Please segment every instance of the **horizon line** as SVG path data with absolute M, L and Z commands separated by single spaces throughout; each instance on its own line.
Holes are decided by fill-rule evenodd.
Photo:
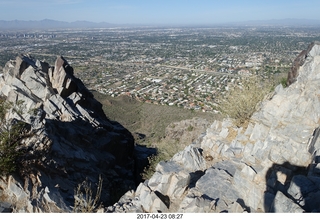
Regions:
M 38 28 L 42 29 L 49 28 L 104 28 L 111 28 L 128 26 L 132 27 L 136 26 L 157 26 L 168 27 L 172 26 L 177 27 L 212 26 L 320 26 L 320 20 L 316 19 L 292 18 L 256 20 L 237 21 L 221 22 L 211 23 L 207 22 L 189 23 L 113 23 L 105 21 L 98 22 L 94 21 L 83 20 L 69 21 L 65 21 L 45 18 L 40 20 L 22 20 L 18 19 L 12 20 L 0 20 L 2 24 L 0 29 L 27 29 Z M 20 25 L 19 22 L 28 23 L 55 22 L 56 24 L 52 23 L 46 27 L 45 24 L 33 24 L 29 27 Z M 78 25 L 77 27 L 75 26 L 72 27 L 72 25 Z

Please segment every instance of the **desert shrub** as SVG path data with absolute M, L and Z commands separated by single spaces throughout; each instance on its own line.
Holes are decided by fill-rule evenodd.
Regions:
M 194 129 L 195 128 L 191 125 L 189 125 L 187 129 L 189 132 L 193 131 Z
M 149 164 L 146 168 L 145 166 L 143 173 L 141 175 L 143 180 L 146 180 L 151 178 L 154 173 L 155 173 L 157 164 L 162 161 L 165 161 L 171 158 L 167 157 L 165 153 L 163 152 L 159 152 L 158 154 L 148 157 Z
M 248 122 L 251 117 L 256 110 L 257 104 L 261 102 L 266 95 L 271 91 L 274 85 L 274 82 L 269 80 L 265 81 L 260 78 L 256 76 L 252 76 L 241 80 L 239 84 L 231 87 L 225 94 L 219 97 L 219 110 L 226 116 L 234 119 L 235 125 L 239 127 Z
M 23 137 L 23 131 L 25 127 L 25 123 L 16 119 L 10 120 L 7 119 L 6 116 L 9 112 L 19 114 L 21 115 L 23 102 L 19 102 L 14 104 L 7 102 L 4 97 L 0 97 L 0 175 L 6 175 L 15 171 L 16 171 L 18 163 L 18 159 L 21 153 L 17 149 L 20 142 Z
M 280 81 L 280 82 L 284 88 L 287 87 L 287 78 L 282 77 Z
M 74 197 L 75 201 L 74 202 L 73 212 L 80 213 L 91 213 L 98 208 L 99 208 L 100 204 L 97 203 L 99 203 L 102 189 L 102 181 L 103 183 L 101 176 L 99 176 L 99 180 L 96 191 L 95 196 L 93 195 L 93 191 L 91 183 L 87 179 L 80 184 L 75 188 Z
M 149 165 L 146 167 L 144 169 L 143 173 L 141 175 L 143 180 L 145 180 L 150 179 L 155 172 L 155 169 L 157 165 L 160 161 L 163 161 L 167 159 L 163 153 L 161 152 L 159 152 L 155 155 L 153 155 L 149 157 L 148 158 Z

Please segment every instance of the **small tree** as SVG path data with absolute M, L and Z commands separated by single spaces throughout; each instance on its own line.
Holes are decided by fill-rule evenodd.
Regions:
M 21 116 L 22 110 L 22 106 L 23 102 L 17 102 L 14 106 L 14 104 L 6 101 L 4 97 L 0 97 L 0 175 L 6 175 L 15 171 L 17 167 L 17 160 L 20 154 L 17 148 L 20 142 L 23 137 L 22 132 L 25 126 L 24 122 L 14 119 L 9 120 L 6 116 L 10 111 L 14 112 Z

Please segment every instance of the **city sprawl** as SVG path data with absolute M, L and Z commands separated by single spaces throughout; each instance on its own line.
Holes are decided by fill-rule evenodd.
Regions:
M 257 74 L 266 79 L 271 79 L 285 77 L 295 57 L 312 42 L 318 40 L 320 36 L 320 28 L 267 26 L 265 27 L 226 27 L 196 28 L 186 27 L 158 28 L 152 27 L 130 28 L 80 29 L 36 31 L 0 31 L 0 66 L 4 66 L 6 61 L 14 58 L 19 54 L 30 54 L 38 59 L 42 59 L 52 64 L 58 55 L 63 55 L 74 68 L 75 75 L 81 79 L 89 88 L 111 96 L 128 95 L 140 101 L 162 105 L 173 105 L 189 109 L 211 112 L 216 110 L 216 97 L 227 91 L 231 84 L 237 83 L 243 77 Z

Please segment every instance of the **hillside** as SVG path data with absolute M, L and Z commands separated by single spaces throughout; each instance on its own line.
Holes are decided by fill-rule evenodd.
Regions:
M 113 120 L 118 122 L 128 129 L 133 134 L 135 134 L 136 139 L 139 144 L 147 145 L 151 145 L 159 141 L 166 136 L 165 132 L 167 127 L 176 122 L 194 118 L 201 118 L 211 123 L 218 119 L 222 119 L 221 115 L 210 113 L 206 113 L 199 111 L 193 111 L 173 106 L 157 105 L 140 102 L 128 96 L 113 97 L 93 91 L 93 94 L 96 99 L 103 104 L 103 110 L 110 120 Z
M 320 193 L 319 156 L 320 148 L 319 141 L 320 117 L 319 110 L 320 106 L 319 91 L 320 79 L 319 75 L 320 67 L 320 44 L 316 42 L 311 45 L 297 57 L 288 76 L 289 87 L 277 86 L 273 95 L 268 97 L 259 105 L 259 109 L 254 113 L 246 127 L 235 127 L 232 120 L 215 121 L 198 140 L 173 156 L 170 160 L 159 163 L 153 176 L 138 186 L 136 190 L 128 191 L 115 205 L 108 207 L 107 212 L 139 212 L 218 213 L 224 212 L 237 213 L 257 213 L 266 212 L 289 213 L 320 212 Z

